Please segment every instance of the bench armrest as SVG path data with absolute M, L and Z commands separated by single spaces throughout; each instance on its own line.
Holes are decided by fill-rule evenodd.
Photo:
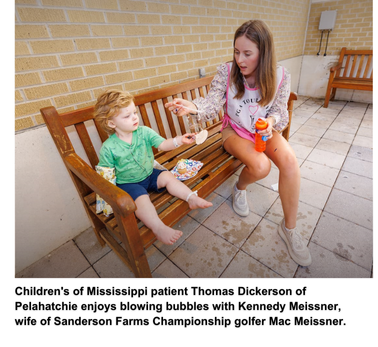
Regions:
M 75 153 L 72 153 L 64 157 L 65 162 L 70 171 L 74 174 L 96 193 L 100 195 L 112 208 L 116 212 L 121 216 L 126 217 L 132 213 L 133 213 L 137 210 L 134 200 L 127 193 L 102 177 Z
M 336 71 L 340 69 L 342 67 L 342 63 L 339 63 L 330 68 L 330 71 L 331 73 Z

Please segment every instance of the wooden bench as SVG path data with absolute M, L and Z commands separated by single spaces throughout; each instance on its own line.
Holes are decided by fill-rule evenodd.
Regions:
M 96 123 L 93 119 L 94 106 L 59 114 L 54 107 L 47 107 L 40 110 L 60 154 L 76 187 L 100 244 L 103 246 L 107 244 L 133 272 L 136 277 L 151 277 L 151 273 L 144 250 L 152 245 L 156 239 L 152 232 L 138 221 L 134 213 L 136 207 L 131 197 L 125 192 L 100 176 L 94 169 L 98 162 L 98 157 L 92 141 L 93 137 L 89 135 L 94 128 L 103 143 L 109 137 Z M 220 130 L 223 115 L 220 111 L 218 118 L 203 125 L 209 131 L 209 137 L 202 145 L 184 145 L 174 150 L 167 152 L 159 152 L 155 149 L 155 159 L 170 171 L 180 158 L 199 160 L 205 164 L 197 175 L 184 182 L 193 190 L 197 190 L 199 196 L 205 198 L 240 168 L 242 163 L 230 155 L 223 149 Z M 138 108 L 144 125 L 154 128 L 163 137 L 172 137 L 188 132 L 187 127 L 182 117 L 177 117 L 164 108 L 164 104 L 173 97 L 179 97 L 190 100 L 200 96 L 206 95 L 213 76 L 200 79 L 172 86 L 135 96 L 135 104 Z M 172 196 L 167 192 L 150 194 L 150 197 L 164 223 L 170 226 L 174 225 L 190 211 L 187 203 Z M 75 150 L 66 129 L 74 126 L 88 159 L 82 159 Z M 102 214 L 97 214 L 95 205 L 96 193 L 100 195 L 113 208 L 114 214 L 107 217 Z M 297 98 L 295 93 L 291 93 L 288 105 L 290 120 L 292 115 L 293 103 Z M 282 134 L 288 141 L 290 128 L 290 122 Z
M 330 74 L 325 99 L 324 108 L 327 108 L 330 100 L 334 100 L 335 95 L 337 88 L 372 91 L 373 89 L 373 73 L 372 69 L 373 65 L 373 50 L 348 50 L 344 46 L 341 51 L 338 63 L 330 69 Z

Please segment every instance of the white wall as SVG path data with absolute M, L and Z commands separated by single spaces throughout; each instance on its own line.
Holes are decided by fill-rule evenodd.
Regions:
M 304 55 L 302 63 L 302 68 L 300 76 L 300 81 L 298 90 L 298 94 L 318 98 L 324 98 L 326 93 L 329 77 L 330 69 L 338 60 L 340 56 L 308 55 Z M 373 99 L 373 93 L 369 91 L 358 91 L 342 89 L 337 89 L 335 97 L 335 100 L 342 100 L 360 102 L 372 103 Z
M 89 220 L 83 207 L 80 198 L 46 127 L 45 126 L 30 130 L 17 134 L 15 138 L 15 222 L 16 229 L 15 234 L 15 269 L 16 273 L 28 266 L 77 235 L 90 226 Z
M 289 59 L 278 62 L 282 65 L 289 71 L 291 75 L 291 91 L 294 92 L 298 92 L 299 83 L 301 70 L 302 60 L 302 56 L 300 56 Z

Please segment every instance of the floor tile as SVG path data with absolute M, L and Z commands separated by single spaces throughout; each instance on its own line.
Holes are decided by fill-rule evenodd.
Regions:
M 320 116 L 325 116 L 331 118 L 336 118 L 339 113 L 340 113 L 340 108 L 326 108 L 322 107 L 315 113 L 313 117 Z
M 335 122 L 328 128 L 331 130 L 333 130 L 346 133 L 348 134 L 352 134 L 352 135 L 356 134 L 357 131 L 359 126 L 357 125 L 352 125 L 341 123 L 335 123 Z
M 133 273 L 120 259 L 114 252 L 110 252 L 94 264 L 93 265 L 95 270 L 101 278 L 135 278 Z
M 323 139 L 328 139 L 336 141 L 343 142 L 350 144 L 352 144 L 352 143 L 354 139 L 354 134 L 347 134 L 347 133 L 335 130 L 328 129 L 324 135 L 323 134 Z
M 184 217 L 177 223 L 173 226 L 173 229 L 182 231 L 183 235 L 172 245 L 168 245 L 164 244 L 160 241 L 155 241 L 154 246 L 158 248 L 161 252 L 167 256 L 173 252 L 179 245 L 185 241 L 185 239 L 189 237 L 200 225 L 200 223 L 191 217 L 187 215 Z
M 99 278 L 98 274 L 95 271 L 91 266 L 90 268 L 86 270 L 81 274 L 78 276 L 76 277 L 79 278 Z
M 322 137 L 326 130 L 326 128 L 320 127 L 311 126 L 307 124 L 308 122 L 305 123 L 305 124 L 298 129 L 297 133 L 304 134 L 306 134 L 312 136 Z
M 175 265 L 168 259 L 166 259 L 163 263 L 158 266 L 152 273 L 152 277 L 155 278 L 188 278 L 188 276 L 183 272 Z
M 251 211 L 261 216 L 264 216 L 279 195 L 278 192 L 273 191 L 271 188 L 267 188 L 255 183 L 247 187 L 247 200 Z
M 370 200 L 373 200 L 373 179 L 369 178 L 358 175 L 345 171 L 340 171 L 340 174 L 335 184 L 335 188 Z
M 177 249 L 169 256 L 169 259 L 191 278 L 218 278 L 224 270 L 236 253 L 238 249 L 226 241 L 222 238 L 206 228 L 201 226 Z
M 256 181 L 256 183 L 265 187 L 269 189 L 272 189 L 272 185 L 278 183 L 279 179 L 279 171 L 276 167 L 272 167 L 268 175 L 264 178 L 260 180 Z
M 316 118 L 315 119 L 313 115 L 305 124 L 307 126 L 311 126 L 312 128 L 327 129 L 332 123 L 334 119 L 332 118 L 328 118 L 327 116 L 323 116 L 323 119 Z M 323 135 L 324 131 L 322 134 Z
M 322 211 L 322 210 L 309 205 L 304 203 L 300 201 L 299 203 L 297 217 L 297 227 L 300 233 L 304 239 L 309 240 L 314 230 Z M 281 200 L 277 198 L 277 200 L 273 205 L 264 218 L 276 224 L 280 224 L 284 217 L 283 213 Z
M 215 193 L 212 193 L 205 199 L 213 204 L 213 206 L 205 209 L 200 209 L 192 210 L 189 214 L 189 216 L 196 220 L 197 222 L 201 223 L 213 213 L 225 200 L 225 198 Z
M 333 168 L 340 169 L 342 166 L 344 162 L 346 156 L 323 150 L 317 149 L 315 148 L 308 157 L 307 160 L 310 161 Z
M 312 237 L 311 241 L 363 267 L 370 272 L 373 262 L 373 234 L 372 230 L 367 229 L 328 213 L 324 212 L 321 217 Z
M 372 201 L 341 191 L 337 189 L 333 189 L 332 193 L 331 193 L 324 210 L 325 211 L 355 223 L 368 229 L 372 229 L 372 218 L 373 206 Z
M 293 261 L 289 255 L 285 244 L 277 232 L 278 225 L 267 220 L 263 219 L 243 246 L 241 249 L 283 277 L 288 278 L 293 277 L 298 265 Z
M 261 220 L 261 217 L 256 214 L 252 212 L 246 217 L 242 217 L 236 214 L 233 209 L 231 201 L 227 201 L 222 204 L 218 210 L 214 213 L 204 222 L 204 226 L 221 236 L 234 245 L 240 247 L 244 243 L 246 239 Z
M 292 128 L 293 124 L 296 128 L 298 128 L 307 122 L 310 117 L 311 117 L 311 113 L 308 113 L 308 115 L 305 114 L 300 112 L 301 111 L 294 111 L 297 113 L 293 115 L 291 126 Z
M 311 136 L 313 135 L 302 134 L 297 132 L 290 138 L 290 142 L 298 143 L 299 144 L 310 147 L 315 147 L 318 142 L 319 142 L 320 138 L 321 137 Z
M 368 118 L 366 118 L 366 115 L 365 117 L 362 121 L 360 127 L 366 128 L 373 129 L 373 120 Z
M 90 264 L 77 247 L 72 240 L 70 240 L 60 247 L 27 268 L 15 275 L 18 278 L 75 278 L 81 274 L 90 267 Z
M 363 160 L 371 162 L 373 161 L 373 150 L 369 148 L 352 145 L 348 154 L 348 157 L 352 157 L 354 158 Z
M 341 126 L 345 125 L 350 126 L 353 128 L 357 127 L 358 128 L 360 124 L 363 117 L 363 115 L 357 116 L 354 112 L 349 115 L 345 113 L 340 113 L 336 119 L 334 121 L 332 125 L 336 127 L 337 126 Z
M 354 138 L 353 145 L 369 148 L 373 148 L 373 139 L 369 137 L 359 136 L 357 136 Z
M 310 147 L 306 146 L 296 143 L 291 143 L 290 141 L 290 144 L 293 149 L 295 153 L 297 158 L 306 159 L 313 149 L 313 147 Z
M 373 129 L 369 127 L 360 127 L 359 130 L 358 130 L 356 135 L 359 136 L 372 138 L 373 136 Z
M 349 172 L 354 173 L 358 175 L 363 176 L 370 178 L 373 178 L 373 163 L 369 161 L 357 159 L 353 157 L 349 156 L 346 159 L 342 168 L 342 170 Z
M 349 150 L 351 146 L 349 143 L 341 142 L 328 139 L 322 138 L 316 146 L 315 148 L 321 150 L 323 150 L 342 155 L 344 156 L 347 155 Z
M 135 278 L 133 273 L 128 266 L 123 263 L 120 259 L 114 252 L 110 252 L 93 265 L 94 268 L 101 278 Z M 158 249 L 152 246 L 145 251 L 146 253 L 148 263 L 151 270 L 152 271 L 162 262 L 166 259 L 164 256 Z
M 236 174 L 234 174 L 227 180 L 215 190 L 215 193 L 227 199 L 232 193 L 232 189 L 239 178 Z
M 220 277 L 223 278 L 280 278 L 282 277 L 249 255 L 241 251 L 239 251 L 226 269 Z
M 332 187 L 337 179 L 340 170 L 334 168 L 328 167 L 328 166 L 316 163 L 309 160 L 306 160 L 302 165 L 300 170 L 301 172 L 301 177 L 310 180 Z
M 299 267 L 297 272 L 295 275 L 296 278 L 370 278 L 370 272 L 363 268 L 324 248 L 311 242 L 309 247 L 312 258 L 312 264 L 305 268 Z
M 319 209 L 323 209 L 331 192 L 332 188 L 316 182 L 303 178 L 302 177 L 301 182 L 300 195 L 299 200 L 311 206 L 313 206 Z
M 92 264 L 105 255 L 111 251 L 110 247 L 106 245 L 103 248 L 98 241 L 92 227 L 86 230 L 77 236 L 74 240 L 77 246 L 88 260 Z

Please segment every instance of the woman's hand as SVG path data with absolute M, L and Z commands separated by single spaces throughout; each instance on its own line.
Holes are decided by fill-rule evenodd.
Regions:
M 269 118 L 265 119 L 268 124 L 268 126 L 267 128 L 263 130 L 259 130 L 258 133 L 259 134 L 262 136 L 265 136 L 267 140 L 271 139 L 273 136 L 273 126 L 275 123 L 275 119 L 272 117 L 267 117 Z
M 197 134 L 193 133 L 189 133 L 182 135 L 181 142 L 184 144 L 190 144 L 194 142 L 195 140 L 195 135 Z
M 177 116 L 183 116 L 193 112 L 190 111 L 192 110 L 196 110 L 197 109 L 195 105 L 191 102 L 190 101 L 179 98 L 175 98 L 172 102 L 169 102 L 165 104 L 166 109 L 167 108 Z

